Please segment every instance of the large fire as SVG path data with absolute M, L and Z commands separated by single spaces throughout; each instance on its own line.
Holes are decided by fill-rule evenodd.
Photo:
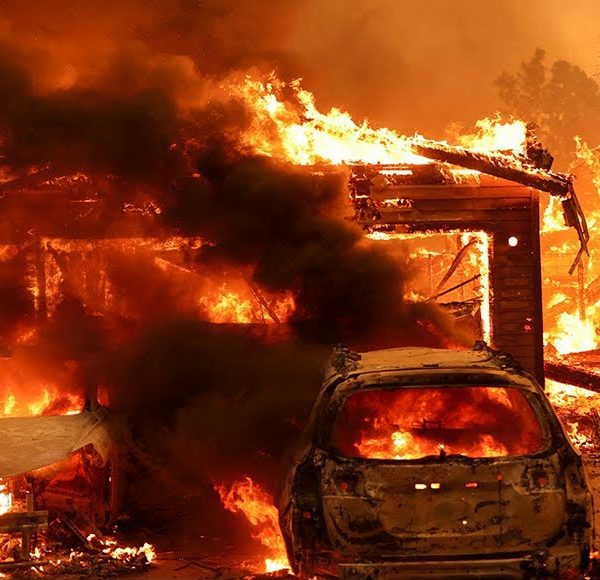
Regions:
M 292 319 L 296 305 L 293 292 L 273 294 L 251 282 L 253 271 L 235 272 L 198 268 L 190 257 L 209 241 L 169 235 L 162 238 L 127 237 L 98 241 L 39 238 L 37 253 L 27 266 L 28 287 L 38 319 L 53 318 L 66 294 L 80 300 L 90 314 L 101 317 L 110 313 L 135 319 L 137 297 L 120 296 L 110 265 L 126 256 L 157 270 L 168 283 L 167 299 L 180 302 L 182 311 L 211 323 L 282 323 Z M 388 459 L 414 459 L 432 455 L 501 456 L 537 451 L 543 443 L 533 410 L 509 388 L 473 387 L 455 407 L 439 393 L 423 389 L 409 394 L 418 398 L 409 405 L 386 394 L 370 392 L 349 402 L 345 427 L 337 433 L 337 445 L 348 456 Z M 253 152 L 298 165 L 362 163 L 425 165 L 433 161 L 415 153 L 415 145 L 427 142 L 421 135 L 404 136 L 386 128 L 375 128 L 366 121 L 358 122 L 338 107 L 324 113 L 318 109 L 314 96 L 296 81 L 288 84 L 273 77 L 263 81 L 250 79 L 229 88 L 231 93 L 245 102 L 252 113 L 252 121 L 242 137 L 243 144 Z M 567 288 L 551 273 L 546 275 L 546 309 L 555 313 L 548 319 L 546 340 L 560 355 L 598 348 L 600 334 L 596 323 L 600 297 L 589 290 L 599 276 L 597 255 L 593 255 L 579 267 L 578 278 Z M 243 514 L 256 529 L 254 536 L 268 552 L 264 569 L 271 572 L 289 568 L 272 498 L 249 477 L 230 486 L 216 486 L 225 509 Z M 60 384 L 38 384 L 34 390 L 7 380 L 0 384 L 0 416 L 12 416 L 77 413 L 83 407 L 83 397 L 65 393 Z M 455 136 L 456 144 L 477 153 L 523 157 L 526 153 L 528 130 L 524 121 L 503 122 L 499 117 L 477 121 L 475 133 Z M 492 341 L 490 322 L 489 238 L 484 232 L 455 232 L 463 246 L 474 247 L 468 258 L 470 268 L 479 272 L 472 285 L 476 297 L 481 300 L 482 338 Z M 560 203 L 553 197 L 545 207 L 543 234 L 548 241 L 544 256 L 550 260 L 577 253 L 577 246 L 563 220 Z M 154 554 L 150 546 L 121 549 L 111 543 L 102 548 L 115 559 L 144 555 L 149 562 Z M 594 184 L 600 185 L 598 152 L 579 142 L 578 152 L 594 175 Z M 20 332 L 15 345 L 35 344 L 38 337 L 35 323 Z M 6 484 L 0 481 L 0 514 L 10 511 L 13 498 Z M 20 252 L 16 246 L 0 245 L 0 263 L 9 263 Z M 580 433 L 581 420 L 568 421 L 567 428 L 582 447 L 589 440 Z M 371 240 L 388 243 L 401 234 L 379 231 L 371 233 Z M 553 389 L 554 405 L 566 406 L 568 391 Z M 415 300 L 431 299 L 434 293 L 414 295 Z M 416 413 L 405 413 L 406 407 L 417 409 Z
M 471 457 L 493 457 L 524 454 L 539 451 L 543 443 L 539 424 L 532 409 L 522 394 L 514 388 L 492 387 L 457 387 L 451 388 L 374 389 L 355 393 L 346 400 L 335 434 L 335 445 L 344 456 L 380 459 L 415 459 L 431 456 L 461 455 Z M 518 417 L 518 429 L 514 424 Z
M 273 76 L 266 82 L 248 78 L 244 84 L 231 87 L 232 94 L 242 97 L 253 111 L 253 121 L 245 136 L 245 144 L 258 153 L 282 158 L 295 164 L 306 165 L 318 163 L 331 163 L 335 164 L 360 162 L 374 164 L 427 164 L 431 161 L 414 153 L 412 145 L 425 140 L 420 135 L 404 136 L 386 128 L 374 129 L 366 120 L 359 124 L 348 113 L 334 107 L 326 114 L 317 108 L 313 94 L 302 88 L 299 81 L 285 83 Z M 524 152 L 526 140 L 526 123 L 519 121 L 504 123 L 499 119 L 482 119 L 476 123 L 477 133 L 470 135 L 462 135 L 459 140 L 460 145 L 480 153 L 500 152 L 520 155 Z

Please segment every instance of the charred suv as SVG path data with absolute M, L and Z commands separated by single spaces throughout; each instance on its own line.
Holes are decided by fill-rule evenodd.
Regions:
M 357 579 L 420 578 L 581 578 L 589 564 L 592 513 L 591 496 L 578 452 L 573 448 L 541 387 L 507 356 L 477 344 L 473 350 L 461 351 L 421 348 L 402 348 L 357 354 L 341 348 L 335 351 L 307 428 L 293 454 L 286 481 L 279 495 L 280 522 L 291 565 L 301 577 Z

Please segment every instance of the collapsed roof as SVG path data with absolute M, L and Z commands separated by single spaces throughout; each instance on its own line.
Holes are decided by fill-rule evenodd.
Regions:
M 414 152 L 431 160 L 481 172 L 496 177 L 508 180 L 549 193 L 561 200 L 566 225 L 575 229 L 579 238 L 580 248 L 569 271 L 573 272 L 584 253 L 589 256 L 588 244 L 590 237 L 586 219 L 574 189 L 574 179 L 572 175 L 551 171 L 546 160 L 547 156 L 542 156 L 543 164 L 536 161 L 540 158 L 518 157 L 501 153 L 487 154 L 474 152 L 459 146 L 452 146 L 445 143 L 426 140 L 420 140 L 413 145 Z

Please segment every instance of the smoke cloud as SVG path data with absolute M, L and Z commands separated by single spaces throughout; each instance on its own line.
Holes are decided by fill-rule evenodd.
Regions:
M 472 121 L 496 108 L 494 80 L 502 69 L 529 54 L 541 42 L 535 31 L 559 31 L 543 13 L 537 19 L 517 2 L 431 2 L 412 6 L 383 0 L 349 6 L 340 0 L 278 3 L 211 0 L 201 2 L 124 0 L 107 9 L 105 1 L 5 1 L 0 9 L 0 149 L 3 169 L 10 179 L 41 170 L 53 175 L 82 172 L 105 179 L 97 232 L 113 234 L 125 203 L 147 199 L 158 202 L 153 222 L 161 236 L 180 234 L 204 237 L 214 244 L 195 253 L 193 267 L 204 273 L 212 268 L 241 270 L 267 292 L 292 291 L 297 307 L 289 326 L 233 328 L 203 324 L 194 306 L 197 297 L 147 257 L 108 257 L 113 296 L 122 308 L 109 320 L 100 320 L 72 296 L 43 331 L 37 349 L 23 350 L 26 361 L 42 360 L 40 374 L 61 376 L 69 387 L 85 390 L 91 380 L 109 389 L 113 409 L 126 415 L 136 442 L 135 497 L 155 497 L 175 480 L 182 486 L 249 473 L 270 474 L 305 419 L 319 381 L 319 372 L 328 344 L 344 339 L 357 349 L 414 344 L 437 346 L 465 342 L 443 313 L 430 305 L 407 305 L 400 298 L 413 266 L 369 245 L 359 228 L 344 220 L 345 174 L 319 176 L 248 153 L 237 141 L 251 114 L 241 104 L 228 98 L 220 84 L 231 76 L 277 68 L 287 79 L 302 75 L 319 100 L 400 130 L 441 134 L 449 121 Z M 0 294 L 16 307 L 7 310 L 1 324 L 32 316 L 22 298 L 24 288 L 0 271 Z M 37 208 L 31 220 L 61 222 L 62 216 Z M 548 40 L 558 51 L 570 37 L 558 34 Z M 481 24 L 492 19 L 498 26 Z

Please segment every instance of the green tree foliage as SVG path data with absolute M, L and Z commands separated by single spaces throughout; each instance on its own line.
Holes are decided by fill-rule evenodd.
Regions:
M 585 73 L 580 67 L 564 60 L 557 60 L 551 66 L 547 63 L 545 51 L 537 49 L 530 60 L 521 63 L 518 71 L 514 73 L 504 72 L 497 78 L 496 82 L 504 108 L 503 113 L 517 117 L 537 125 L 536 133 L 545 146 L 549 148 L 556 158 L 558 167 L 564 170 L 575 157 L 575 136 L 579 136 L 588 143 L 595 144 L 600 142 L 600 89 L 596 81 Z

